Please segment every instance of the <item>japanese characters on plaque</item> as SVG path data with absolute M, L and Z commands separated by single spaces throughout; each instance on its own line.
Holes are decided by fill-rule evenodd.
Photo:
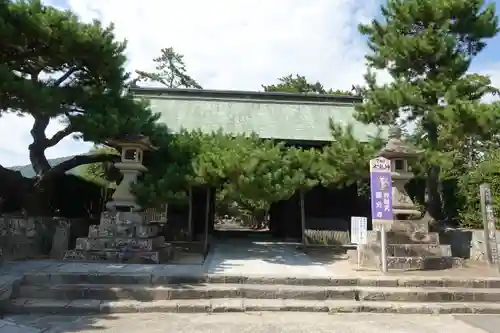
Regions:
M 360 217 L 352 216 L 351 219 L 351 243 L 360 245 L 365 244 L 367 244 L 368 240 L 367 233 L 368 228 L 367 227 L 367 218 L 365 217 Z
M 391 165 L 391 161 L 382 157 L 377 157 L 377 158 L 370 160 L 370 178 L 371 198 L 371 202 L 372 224 L 389 224 L 393 222 L 392 203 L 392 186 Z
M 480 184 L 480 190 L 481 208 L 483 216 L 484 229 L 485 235 L 485 245 L 486 249 L 485 254 L 486 258 L 490 264 L 498 264 L 500 269 L 500 264 L 497 241 L 496 236 L 496 219 L 494 215 L 492 197 L 490 188 L 489 184 Z

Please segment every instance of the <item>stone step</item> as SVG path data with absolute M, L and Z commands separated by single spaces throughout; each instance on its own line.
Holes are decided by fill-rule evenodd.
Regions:
M 324 301 L 320 302 L 308 300 L 258 299 L 225 298 L 223 299 L 189 300 L 162 300 L 146 302 L 125 300 L 117 301 L 105 301 L 84 299 L 74 300 L 17 299 L 8 303 L 5 308 L 6 312 L 12 314 L 41 314 L 74 315 L 116 313 L 130 313 L 139 312 L 162 313 L 170 312 L 184 313 L 253 312 L 276 311 L 349 313 L 369 312 L 374 313 L 429 314 L 471 313 L 492 314 L 500 314 L 500 303 L 473 303 L 432 303 L 388 302 L 341 300 Z
M 23 286 L 45 286 L 67 284 L 125 285 L 132 284 L 150 286 L 176 284 L 198 284 L 202 283 L 225 284 L 288 285 L 311 286 L 369 286 L 392 287 L 439 287 L 462 288 L 500 288 L 500 277 L 486 277 L 480 278 L 454 277 L 384 276 L 362 277 L 338 277 L 334 278 L 324 277 L 296 277 L 292 278 L 279 276 L 256 276 L 222 275 L 218 274 L 208 275 L 168 275 L 161 272 L 153 273 L 141 272 L 125 272 L 121 273 L 111 272 L 71 272 L 65 273 L 61 272 L 48 274 L 43 272 L 27 272 L 19 283 Z
M 184 299 L 240 298 L 261 299 L 303 299 L 316 300 L 339 299 L 355 300 L 358 291 L 352 287 L 329 287 L 307 286 L 279 285 L 233 284 L 176 285 L 164 286 L 153 286 L 123 285 L 119 286 L 82 284 L 76 285 L 71 284 L 67 285 L 47 286 L 23 286 L 13 293 L 13 297 L 26 298 L 67 299 L 89 299 L 110 300 L 125 299 L 146 301 L 155 300 Z
M 500 302 L 500 289 L 458 288 L 448 288 L 362 287 L 349 287 L 343 286 L 331 287 L 271 285 L 220 284 L 161 286 L 150 287 L 146 286 L 130 285 L 115 286 L 79 284 L 79 285 L 37 286 L 23 286 L 13 291 L 12 298 L 24 298 L 69 300 L 78 299 L 121 300 L 137 300 L 141 301 L 183 299 L 243 298 L 254 299 L 290 299 L 323 301 L 328 300 L 348 300 L 414 302 Z

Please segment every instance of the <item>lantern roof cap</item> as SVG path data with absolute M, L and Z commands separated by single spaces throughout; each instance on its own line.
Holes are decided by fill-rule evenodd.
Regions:
M 402 138 L 402 131 L 400 127 L 395 125 L 389 129 L 388 134 L 389 139 L 385 147 L 381 149 L 378 155 L 389 159 L 394 158 L 414 158 L 418 157 L 422 152 L 411 145 L 405 142 Z
M 158 148 L 153 145 L 148 137 L 143 135 L 127 135 L 117 138 L 113 138 L 106 140 L 106 145 L 116 148 L 122 149 L 123 148 L 139 148 L 146 151 L 149 150 L 157 150 Z

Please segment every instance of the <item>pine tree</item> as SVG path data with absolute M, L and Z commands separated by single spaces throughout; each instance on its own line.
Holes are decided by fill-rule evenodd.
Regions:
M 446 151 L 450 152 L 449 139 L 454 138 L 466 143 L 466 138 L 478 139 L 498 134 L 499 125 L 499 106 L 495 104 L 482 104 L 482 97 L 495 91 L 488 77 L 468 73 L 473 58 L 484 49 L 486 40 L 495 36 L 499 32 L 494 3 L 487 5 L 481 0 L 389 0 L 382 8 L 382 19 L 359 27 L 360 32 L 368 38 L 368 45 L 371 51 L 366 57 L 368 68 L 365 87 L 358 89 L 364 98 L 364 103 L 357 107 L 357 118 L 363 122 L 387 125 L 397 122 L 414 123 L 421 132 L 421 144 L 426 150 L 428 163 L 426 167 L 428 199 L 427 206 L 428 212 L 436 219 L 443 219 L 439 192 L 440 166 L 446 162 Z M 386 70 L 392 78 L 392 83 L 378 85 L 373 70 Z
M 188 74 L 187 71 L 183 55 L 176 52 L 172 47 L 170 47 L 161 49 L 161 55 L 153 60 L 156 65 L 155 72 L 151 72 L 136 70 L 138 77 L 132 84 L 136 85 L 136 83 L 145 81 L 159 83 L 168 88 L 187 88 L 202 89 L 199 83 Z

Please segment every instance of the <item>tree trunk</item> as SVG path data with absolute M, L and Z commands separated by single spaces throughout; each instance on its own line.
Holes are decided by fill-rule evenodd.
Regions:
M 443 220 L 444 216 L 442 210 L 442 200 L 440 192 L 440 166 L 435 164 L 431 164 L 428 169 L 427 182 L 426 186 L 427 188 L 427 202 L 426 204 L 428 212 L 434 220 L 439 221 Z M 431 151 L 438 151 L 438 137 L 439 133 L 436 125 L 432 123 L 425 126 L 427 131 L 429 143 Z
M 51 167 L 45 155 L 45 149 L 38 144 L 34 143 L 29 145 L 29 156 L 31 164 L 36 175 L 39 176 L 43 175 L 43 173 L 47 172 Z

